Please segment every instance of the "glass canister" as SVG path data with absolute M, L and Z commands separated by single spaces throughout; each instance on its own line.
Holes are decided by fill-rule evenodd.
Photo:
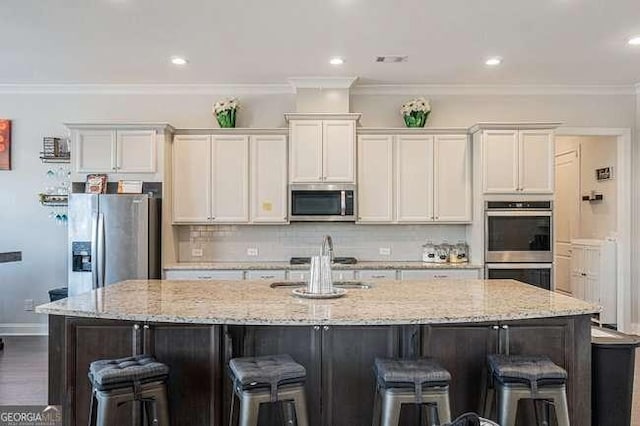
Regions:
M 435 244 L 431 241 L 427 241 L 422 247 L 422 258 L 423 262 L 428 263 L 432 263 L 436 262 L 436 248 Z
M 456 263 L 467 263 L 469 260 L 469 247 L 467 243 L 465 241 L 459 240 L 457 244 L 456 245 Z
M 449 261 L 449 257 L 450 245 L 447 243 L 443 243 L 441 244 L 436 246 L 436 263 L 446 263 Z

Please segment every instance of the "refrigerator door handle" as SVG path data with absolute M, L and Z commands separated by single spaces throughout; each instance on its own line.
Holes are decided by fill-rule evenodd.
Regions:
M 96 289 L 98 286 L 98 243 L 97 239 L 98 227 L 98 213 L 93 213 L 91 220 L 91 262 L 92 284 L 92 289 Z
M 103 213 L 98 213 L 97 220 L 97 252 L 98 258 L 97 273 L 98 287 L 105 287 L 105 259 L 106 261 L 105 252 L 105 236 L 104 221 L 104 217 Z

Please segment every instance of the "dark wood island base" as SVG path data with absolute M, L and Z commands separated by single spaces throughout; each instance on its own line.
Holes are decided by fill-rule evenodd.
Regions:
M 483 387 L 483 372 L 486 357 L 508 341 L 511 354 L 545 354 L 569 373 L 567 389 L 571 424 L 587 426 L 591 424 L 591 376 L 590 315 L 585 315 L 493 322 L 417 325 L 224 325 L 130 321 L 49 315 L 49 403 L 63 406 L 65 425 L 87 425 L 91 388 L 87 376 L 89 363 L 97 359 L 122 357 L 144 353 L 151 354 L 170 367 L 169 391 L 172 426 L 227 425 L 231 388 L 226 372 L 227 363 L 231 357 L 287 353 L 307 368 L 307 401 L 311 426 L 367 426 L 371 424 L 375 381 L 372 370 L 374 357 L 435 357 L 452 373 L 451 396 L 452 414 L 456 416 L 464 412 L 480 410 Z M 530 410 L 525 406 L 520 411 L 519 425 L 534 424 Z M 410 408 L 403 415 L 402 424 L 413 425 L 413 412 Z M 132 409 L 121 425 L 132 424 L 138 414 Z

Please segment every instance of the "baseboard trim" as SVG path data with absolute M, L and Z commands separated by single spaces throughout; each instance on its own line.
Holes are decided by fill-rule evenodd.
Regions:
M 48 325 L 40 323 L 0 323 L 0 336 L 27 336 L 44 335 L 48 335 Z

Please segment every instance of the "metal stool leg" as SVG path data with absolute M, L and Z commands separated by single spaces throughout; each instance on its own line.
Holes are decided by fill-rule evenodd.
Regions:
M 436 399 L 437 403 L 437 408 L 440 420 L 440 422 L 445 423 L 451 422 L 450 404 L 449 395 L 448 388 L 446 392 Z
M 373 409 L 373 413 L 372 426 L 380 426 L 381 414 L 381 396 L 380 391 L 378 386 L 377 384 L 375 390 L 374 394 Z
M 260 402 L 258 399 L 254 398 L 249 394 L 247 392 L 243 392 L 240 396 L 239 424 L 239 426 L 256 426 L 258 421 Z
M 93 388 L 91 394 L 90 406 L 89 415 L 89 421 L 88 426 L 95 426 L 96 424 L 96 413 L 97 405 L 96 392 L 95 388 Z
M 515 426 L 518 402 L 519 398 L 516 392 L 505 386 L 497 385 L 498 413 L 498 423 L 502 426 Z
M 422 407 L 425 407 L 427 423 L 428 426 L 437 426 L 441 424 L 438 411 L 438 403 L 427 403 L 422 405 Z
M 302 388 L 297 392 L 295 393 L 294 397 L 295 415 L 296 413 L 297 426 L 308 426 L 309 424 L 306 402 L 306 398 L 304 388 Z
M 562 386 L 561 391 L 558 392 L 558 398 L 554 399 L 555 405 L 555 410 L 558 423 L 558 426 L 570 426 L 566 390 L 565 386 Z
M 118 408 L 117 399 L 107 396 L 102 395 L 98 392 L 97 399 L 98 397 L 97 412 L 97 426 L 118 426 Z
M 401 406 L 401 402 L 396 399 L 393 395 L 388 392 L 383 392 L 382 399 L 382 416 L 381 422 L 382 426 L 398 426 L 400 417 Z

